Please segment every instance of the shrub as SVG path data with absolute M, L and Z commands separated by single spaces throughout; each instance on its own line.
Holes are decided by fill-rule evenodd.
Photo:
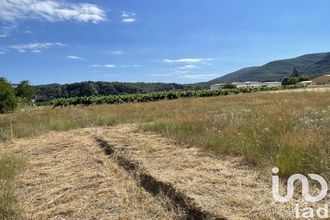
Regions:
M 231 83 L 226 83 L 223 88 L 226 89 L 232 89 L 236 88 L 236 85 L 235 85 Z
M 282 80 L 282 85 L 284 86 L 291 85 L 295 85 L 300 81 L 298 77 L 287 77 Z
M 23 81 L 17 86 L 16 91 L 17 98 L 18 97 L 20 97 L 23 103 L 24 104 L 28 104 L 28 105 L 32 104 L 32 101 L 35 95 L 35 92 L 33 88 L 29 83 L 29 81 Z
M 0 78 L 0 112 L 1 114 L 11 112 L 15 110 L 17 106 L 17 99 L 16 97 L 13 89 L 9 82 L 4 78 Z

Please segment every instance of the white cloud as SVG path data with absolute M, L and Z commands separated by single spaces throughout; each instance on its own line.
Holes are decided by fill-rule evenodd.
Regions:
M 60 21 L 66 21 L 89 22 L 98 23 L 98 22 L 106 20 L 106 16 L 104 11 L 96 5 L 92 4 L 84 3 L 70 3 L 65 0 L 5 0 L 1 0 L 0 7 L 0 16 L 2 21 L 13 22 L 23 19 L 43 19 L 51 22 Z
M 5 46 L 0 44 L 0 55 L 3 55 L 7 53 L 8 51 L 8 50 Z
M 103 74 L 104 77 L 113 77 L 117 76 L 117 74 Z
M 121 22 L 126 23 L 131 23 L 135 22 L 135 18 L 125 18 L 121 20 L 123 21 Z
M 18 51 L 23 53 L 24 52 L 40 53 L 42 49 L 46 49 L 56 47 L 63 47 L 67 45 L 62 43 L 57 42 L 53 43 L 48 42 L 44 43 L 40 43 L 36 42 L 38 43 L 33 43 L 23 44 L 13 45 L 9 46 L 9 48 L 14 49 Z
M 180 74 L 186 74 L 191 72 L 188 70 L 176 70 L 173 72 Z
M 117 55 L 121 55 L 125 53 L 121 50 L 113 50 L 115 51 L 111 51 L 111 54 Z
M 191 74 L 189 75 L 184 75 L 180 76 L 181 78 L 192 79 L 208 79 L 213 78 L 219 76 L 215 74 Z
M 180 63 L 191 64 L 202 63 L 204 62 L 213 60 L 213 58 L 185 58 L 181 59 L 164 59 L 162 60 L 166 63 Z
M 5 27 L 4 27 L 0 29 L 0 38 L 5 38 L 9 36 L 10 30 L 9 30 Z
M 189 64 L 190 65 L 181 66 L 183 67 L 178 67 L 178 69 L 183 70 L 190 70 L 198 68 L 198 66 L 197 65 Z
M 152 70 L 150 74 L 149 75 L 153 77 L 170 77 L 174 79 L 179 79 L 198 80 L 208 80 L 216 77 L 220 75 L 218 75 L 213 73 L 205 73 L 193 72 L 193 70 L 188 68 L 186 69 L 172 68 L 160 69 Z M 199 68 L 199 66 L 196 67 Z
M 125 11 L 123 11 L 121 15 L 122 21 L 124 23 L 132 23 L 136 21 L 136 13 L 129 12 Z
M 135 68 L 141 67 L 142 66 L 137 64 L 131 65 L 121 65 L 109 64 L 105 64 L 101 65 L 99 64 L 93 64 L 95 65 L 91 65 L 95 68 L 101 68 L 99 67 L 108 68 L 128 68 L 132 67 Z
M 13 24 L 13 25 L 1 27 L 0 30 L 0 38 L 4 38 L 9 37 L 10 34 L 16 27 L 17 26 Z
M 155 74 L 150 74 L 150 76 L 155 77 L 170 77 L 174 75 L 170 73 L 153 73 Z
M 34 32 L 30 30 L 25 30 L 24 33 L 27 34 L 32 34 Z
M 81 57 L 70 55 L 66 57 L 67 59 L 76 60 L 83 60 L 83 58 Z

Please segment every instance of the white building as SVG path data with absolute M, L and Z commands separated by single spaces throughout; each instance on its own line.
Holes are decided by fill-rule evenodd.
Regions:
M 264 81 L 263 86 L 270 88 L 275 87 L 281 87 L 282 85 L 282 83 L 280 82 L 265 82 Z
M 308 85 L 314 84 L 313 83 L 313 81 L 302 81 L 297 84 Z
M 232 84 L 236 86 L 236 88 L 246 88 L 246 84 L 243 82 L 233 82 Z
M 270 87 L 268 88 L 275 87 L 280 87 L 282 86 L 281 82 L 267 82 L 261 83 L 263 82 L 250 81 L 246 81 L 248 82 L 236 82 L 230 83 L 235 86 L 237 87 L 235 88 L 253 88 Z M 226 84 L 224 83 L 220 83 L 212 85 L 210 87 L 211 90 L 216 90 L 223 89 Z
M 210 87 L 211 90 L 219 90 L 224 88 L 225 84 L 226 83 L 220 83 L 212 85 Z
M 250 81 L 245 82 L 243 83 L 247 86 L 244 88 L 258 88 L 262 87 L 263 84 L 260 82 Z

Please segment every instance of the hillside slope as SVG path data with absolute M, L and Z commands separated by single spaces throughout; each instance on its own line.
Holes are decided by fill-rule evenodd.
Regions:
M 295 58 L 273 61 L 261 66 L 250 67 L 241 69 L 218 78 L 212 80 L 205 83 L 201 83 L 201 85 L 209 85 L 220 82 L 231 82 L 236 81 L 240 82 L 245 81 L 281 81 L 283 77 L 289 76 L 291 73 L 294 66 L 301 72 L 308 75 L 320 75 L 326 72 L 330 71 L 330 52 L 325 53 L 321 53 L 309 54 L 301 56 Z

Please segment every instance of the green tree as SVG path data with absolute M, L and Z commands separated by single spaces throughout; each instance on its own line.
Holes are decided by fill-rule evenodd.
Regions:
M 283 86 L 290 85 L 294 85 L 298 83 L 299 82 L 299 78 L 295 77 L 286 77 L 282 80 L 282 84 Z
M 292 77 L 299 77 L 299 72 L 296 67 L 293 67 L 292 73 Z
M 0 78 L 0 112 L 1 114 L 11 112 L 15 110 L 17 106 L 17 99 L 15 95 L 14 90 L 8 81 L 4 78 Z
M 236 88 L 236 85 L 235 85 L 231 83 L 226 83 L 223 88 L 226 89 L 232 89 Z
M 17 97 L 20 97 L 23 101 L 23 102 L 27 104 L 31 104 L 32 99 L 35 97 L 35 92 L 33 88 L 29 83 L 29 81 L 25 80 L 21 82 L 20 83 L 16 89 L 16 93 Z

